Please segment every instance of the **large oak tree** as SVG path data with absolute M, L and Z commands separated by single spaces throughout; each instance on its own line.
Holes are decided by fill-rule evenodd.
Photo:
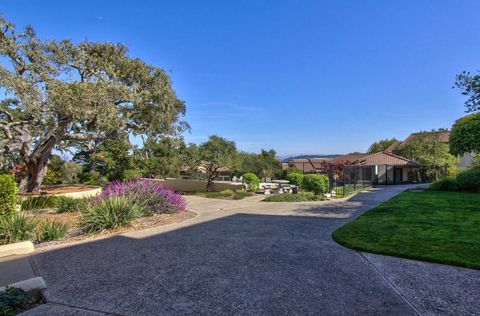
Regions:
M 65 149 L 81 142 L 88 144 L 95 140 L 103 139 L 114 132 L 122 132 L 138 135 L 153 135 L 157 136 L 178 134 L 187 126 L 180 118 L 185 112 L 185 103 L 178 99 L 172 87 L 169 76 L 161 69 L 129 56 L 126 46 L 118 44 L 84 41 L 76 44 L 69 40 L 55 41 L 45 41 L 38 38 L 30 25 L 21 31 L 17 31 L 13 24 L 0 17 L 0 89 L 6 92 L 0 103 L 0 129 L 3 136 L 0 140 L 0 163 L 4 169 L 14 167 L 18 170 L 22 170 L 21 191 L 38 191 L 46 173 L 48 160 L 54 148 Z

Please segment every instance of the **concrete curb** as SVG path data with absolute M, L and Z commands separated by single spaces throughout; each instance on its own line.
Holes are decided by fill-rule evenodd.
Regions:
M 31 291 L 38 290 L 46 289 L 46 284 L 42 277 L 35 277 L 30 279 L 29 279 L 15 283 L 8 285 L 8 287 L 11 287 L 20 288 L 27 292 Z M 0 287 L 0 292 L 4 292 L 6 289 L 6 287 Z
M 33 243 L 30 241 L 23 241 L 25 242 L 21 242 L 10 244 L 0 246 L 0 258 L 3 257 L 15 255 L 19 255 L 33 253 L 35 250 Z

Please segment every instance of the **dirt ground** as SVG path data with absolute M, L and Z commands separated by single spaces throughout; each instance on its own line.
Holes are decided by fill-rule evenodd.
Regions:
M 50 245 L 65 243 L 73 241 L 93 239 L 97 238 L 100 236 L 109 236 L 115 234 L 138 230 L 164 225 L 181 222 L 194 217 L 198 214 L 194 213 L 196 212 L 186 211 L 170 214 L 158 214 L 148 217 L 144 217 L 134 220 L 132 226 L 111 230 L 96 234 L 88 234 L 81 225 L 81 220 L 82 216 L 80 212 L 66 213 L 57 213 L 52 210 L 39 213 L 32 212 L 28 215 L 39 221 L 57 221 L 68 224 L 70 226 L 67 237 L 61 240 L 47 242 L 43 242 L 35 246 L 39 248 Z
M 49 186 L 42 186 L 42 187 L 39 192 L 25 193 L 21 194 L 24 196 L 50 195 L 62 194 L 65 193 L 80 192 L 89 191 L 97 188 L 99 188 L 95 186 L 81 185 L 53 185 Z

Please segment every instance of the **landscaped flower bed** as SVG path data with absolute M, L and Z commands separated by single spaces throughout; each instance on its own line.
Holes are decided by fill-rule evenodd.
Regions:
M 73 240 L 83 239 L 98 233 L 108 234 L 151 227 L 166 224 L 178 222 L 195 216 L 195 213 L 186 211 L 186 202 L 183 196 L 167 188 L 163 187 L 161 183 L 147 180 L 137 180 L 123 183 L 111 183 L 106 186 L 102 193 L 92 198 L 84 199 L 51 196 L 47 197 L 32 197 L 22 201 L 20 212 L 9 213 L 9 215 L 0 216 L 0 244 L 26 240 L 32 240 L 39 243 L 64 239 Z

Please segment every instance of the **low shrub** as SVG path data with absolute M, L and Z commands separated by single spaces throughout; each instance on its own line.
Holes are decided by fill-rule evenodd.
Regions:
M 54 208 L 56 208 L 60 197 L 56 196 L 39 196 L 37 197 L 29 197 L 25 199 L 21 202 L 21 207 L 22 211 L 35 210 Z
M 59 213 L 74 212 L 82 212 L 86 210 L 87 208 L 87 203 L 86 199 L 83 198 L 77 199 L 69 197 L 60 197 L 57 204 L 57 212 Z
M 27 294 L 24 290 L 20 288 L 10 287 L 6 287 L 5 291 L 0 293 L 0 315 L 4 316 L 9 315 L 17 315 L 18 311 L 25 308 L 30 299 Z
M 240 200 L 253 195 L 254 193 L 242 190 L 233 191 L 233 190 L 228 189 L 218 192 L 197 192 L 197 195 L 201 195 L 207 198 L 223 199 L 227 199 Z
M 308 174 L 303 177 L 303 179 L 302 186 L 305 190 L 314 192 L 316 194 L 324 194 L 328 192 L 329 186 L 329 179 L 328 177 L 324 175 L 314 174 Z
M 301 186 L 303 181 L 304 175 L 300 173 L 290 173 L 286 175 L 286 181 L 287 179 L 290 183 L 291 184 L 298 186 Z
M 303 174 L 303 171 L 295 167 L 290 167 L 284 170 L 284 175 L 286 176 L 291 173 L 294 173 Z
M 204 197 L 209 198 L 229 198 L 233 196 L 235 194 L 233 190 L 228 189 L 218 192 L 206 192 L 204 193 Z
M 240 200 L 245 198 L 248 197 L 252 196 L 254 194 L 251 192 L 249 192 L 241 190 L 236 190 L 238 191 L 235 191 L 233 196 L 233 200 Z
M 0 244 L 6 244 L 20 241 L 29 240 L 31 239 L 35 231 L 37 224 L 37 222 L 29 218 L 23 213 L 16 213 L 10 218 L 0 218 Z
M 145 212 L 144 215 L 150 215 L 154 213 L 172 213 L 186 210 L 186 201 L 183 196 L 170 189 L 164 187 L 160 182 L 152 180 L 136 180 L 122 183 L 116 182 L 111 183 L 104 187 L 102 193 L 89 202 L 92 204 L 97 204 L 112 197 L 125 197 L 141 208 Z
M 460 172 L 456 177 L 456 181 L 460 190 L 464 191 L 480 193 L 480 167 L 476 167 Z
M 271 195 L 262 200 L 265 202 L 298 202 L 319 201 L 324 199 L 320 196 L 316 195 L 312 192 L 302 192 L 304 193 L 292 194 L 279 194 Z
M 140 179 L 142 175 L 142 171 L 137 169 L 128 169 L 123 172 L 123 179 L 126 181 L 131 181 Z
M 257 175 L 256 175 L 253 173 L 246 173 L 242 175 L 243 179 L 243 180 L 247 185 L 247 189 L 250 191 L 254 191 L 258 190 L 260 182 L 260 180 Z
M 5 174 L 1 174 L 0 177 L 0 218 L 6 218 L 4 217 L 12 218 L 15 212 L 16 208 L 17 195 L 18 191 L 18 187 L 16 183 L 13 175 Z
M 99 232 L 110 229 L 126 226 L 130 226 L 134 219 L 145 213 L 145 210 L 133 200 L 127 197 L 121 196 L 112 196 L 114 197 L 105 198 L 90 206 L 88 210 L 84 214 L 82 221 L 88 232 Z
M 445 178 L 434 182 L 429 186 L 429 190 L 438 191 L 457 191 L 459 188 L 457 181 L 453 178 Z
M 37 230 L 37 240 L 41 242 L 48 241 L 59 240 L 65 238 L 68 232 L 69 226 L 67 223 L 63 223 L 58 221 L 43 221 L 38 225 Z

